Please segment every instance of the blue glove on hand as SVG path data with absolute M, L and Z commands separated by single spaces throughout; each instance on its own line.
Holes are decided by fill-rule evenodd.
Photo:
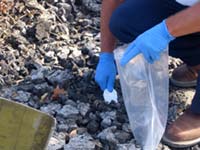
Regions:
M 108 89 L 109 92 L 111 92 L 113 91 L 114 81 L 115 83 L 116 71 L 116 66 L 114 60 L 114 55 L 113 53 L 103 52 L 100 55 L 99 62 L 96 69 L 95 81 L 98 83 L 102 91 L 103 90 Z
M 142 53 L 144 57 L 149 63 L 153 63 L 155 61 L 160 59 L 160 55 L 167 47 L 170 42 L 171 41 L 175 39 L 169 32 L 167 28 L 165 20 L 163 22 L 146 31 L 142 34 L 137 37 L 127 48 L 120 62 L 121 65 L 124 66 L 133 58 L 137 55 L 141 53 Z

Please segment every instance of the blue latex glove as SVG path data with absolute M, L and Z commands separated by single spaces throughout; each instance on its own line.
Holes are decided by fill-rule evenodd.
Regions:
M 157 25 L 146 31 L 142 34 L 137 37 L 127 48 L 120 62 L 121 65 L 124 66 L 133 58 L 137 55 L 141 53 L 142 53 L 144 57 L 149 63 L 153 63 L 155 61 L 160 59 L 160 55 L 167 47 L 170 42 L 171 41 L 175 39 L 169 32 L 167 28 L 165 20 L 164 21 Z
M 115 83 L 116 71 L 116 66 L 114 60 L 114 55 L 113 53 L 103 52 L 100 54 L 99 61 L 99 62 L 96 69 L 95 80 L 99 85 L 102 91 L 103 90 L 108 89 L 109 92 L 111 92 L 113 91 L 114 81 Z

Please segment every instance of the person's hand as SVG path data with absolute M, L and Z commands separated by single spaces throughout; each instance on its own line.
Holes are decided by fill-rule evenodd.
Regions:
M 139 54 L 142 53 L 145 59 L 150 63 L 154 63 L 154 61 L 159 60 L 161 52 L 163 52 L 167 47 L 170 42 L 171 41 L 175 39 L 169 32 L 167 28 L 167 26 L 165 20 L 164 21 L 157 25 L 146 31 L 142 34 L 137 37 L 127 48 L 120 62 L 121 65 L 124 66 L 133 58 Z
M 114 81 L 115 83 L 116 71 L 116 66 L 114 60 L 114 54 L 112 53 L 107 52 L 103 52 L 100 54 L 99 61 L 99 62 L 96 69 L 95 80 L 97 82 L 101 89 L 102 90 L 108 89 L 109 92 L 111 92 L 113 91 Z

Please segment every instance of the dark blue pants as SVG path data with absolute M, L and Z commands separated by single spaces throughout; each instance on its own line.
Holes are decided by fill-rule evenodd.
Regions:
M 178 12 L 187 8 L 187 6 L 182 5 L 178 3 L 174 0 L 125 0 L 113 13 L 110 22 L 110 29 L 114 36 L 119 40 L 125 43 L 128 43 L 132 41 L 139 35 L 150 28 L 159 23 L 166 18 Z M 171 42 L 169 46 L 169 52 L 171 56 L 180 58 L 188 65 L 192 66 L 200 64 L 200 33 L 196 33 L 185 36 L 180 37 Z M 197 91 L 192 104 L 192 111 L 200 113 L 200 87 Z M 198 86 L 200 86 L 200 78 Z

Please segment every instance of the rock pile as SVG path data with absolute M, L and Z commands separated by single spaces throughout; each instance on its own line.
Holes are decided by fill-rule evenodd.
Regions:
M 0 13 L 0 21 L 0 96 L 8 98 L 30 106 L 50 114 L 57 119 L 57 127 L 48 147 L 49 150 L 75 150 L 79 149 L 86 150 L 99 150 L 103 149 L 108 150 L 126 150 L 135 148 L 136 143 L 131 132 L 122 98 L 123 97 L 119 96 L 119 104 L 113 103 L 107 104 L 103 101 L 102 94 L 100 90 L 94 81 L 94 73 L 98 60 L 100 40 L 99 28 L 100 24 L 100 10 L 101 0 L 95 0 L 18 0 L 12 1 L 12 8 Z M 170 104 L 169 121 L 173 121 L 182 110 L 186 108 L 188 99 L 188 94 L 191 98 L 191 92 L 195 93 L 193 88 L 190 92 L 172 87 L 170 89 Z M 170 59 L 170 73 L 174 67 L 180 64 L 180 60 Z M 117 81 L 116 86 L 117 92 L 121 95 L 119 81 Z M 166 146 L 160 144 L 159 150 L 165 150 L 170 149 Z

